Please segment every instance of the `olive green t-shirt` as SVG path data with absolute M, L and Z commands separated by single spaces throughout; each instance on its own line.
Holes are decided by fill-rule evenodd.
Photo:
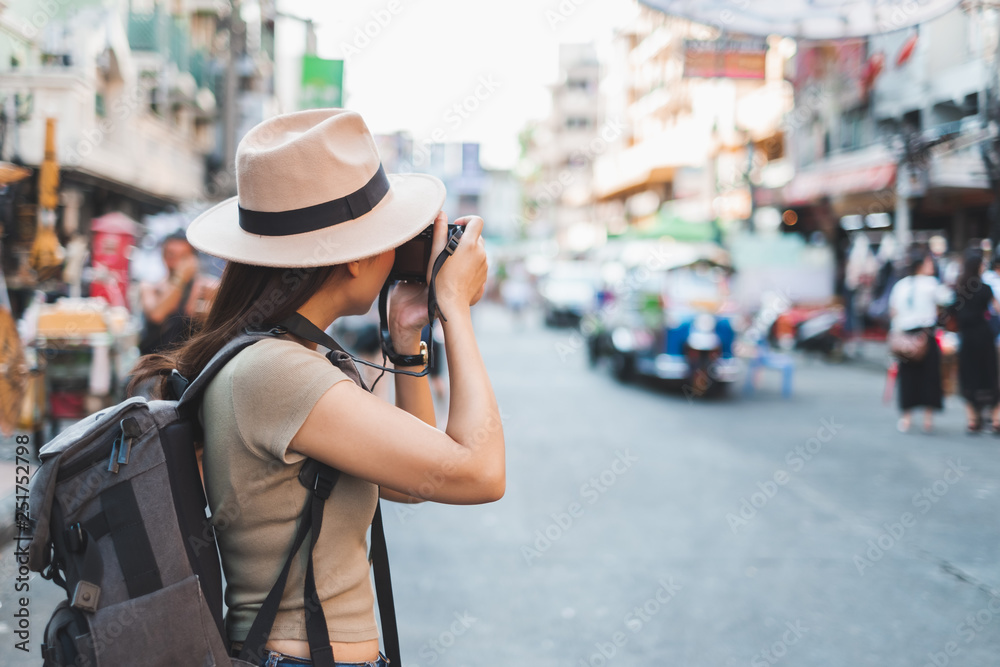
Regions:
M 202 407 L 205 436 L 203 464 L 206 488 L 226 580 L 226 626 L 230 641 L 244 641 L 259 609 L 285 564 L 308 494 L 296 478 L 305 457 L 286 448 L 322 395 L 337 382 L 351 379 L 319 353 L 289 340 L 265 339 L 243 350 L 217 374 L 206 390 Z M 317 588 L 332 641 L 353 642 L 378 638 L 365 535 L 375 512 L 378 495 L 377 485 L 342 473 L 324 509 L 323 523 L 314 555 Z M 307 538 L 292 566 L 270 638 L 307 640 L 304 620 L 303 583 L 310 542 Z

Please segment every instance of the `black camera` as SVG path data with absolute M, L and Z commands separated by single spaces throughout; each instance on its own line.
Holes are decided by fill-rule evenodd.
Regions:
M 433 240 L 433 226 L 432 224 L 411 240 L 396 248 L 394 262 L 388 278 L 389 281 L 404 281 L 423 284 L 427 282 L 427 271 L 432 260 L 431 256 Z M 451 239 L 457 230 L 464 230 L 464 226 L 452 223 L 448 225 L 448 238 Z

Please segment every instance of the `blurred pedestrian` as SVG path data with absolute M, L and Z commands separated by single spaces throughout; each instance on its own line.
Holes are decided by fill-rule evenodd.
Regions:
M 982 282 L 990 287 L 993 293 L 994 297 L 1000 296 L 1000 273 L 997 272 L 1000 267 L 1000 256 L 994 252 L 989 263 L 990 267 L 983 271 L 981 278 Z M 990 303 L 988 310 L 988 321 L 995 343 L 1000 342 L 1000 312 Z
M 907 275 L 893 286 L 889 301 L 892 331 L 921 335 L 926 339 L 926 352 L 917 360 L 900 359 L 898 370 L 898 388 L 899 404 L 902 414 L 898 422 L 898 429 L 902 432 L 908 432 L 911 424 L 911 411 L 917 408 L 924 408 L 923 431 L 930 432 L 933 427 L 933 411 L 943 409 L 943 398 L 941 368 L 941 351 L 935 336 L 935 332 L 938 316 L 938 306 L 942 299 L 940 282 L 934 276 L 935 267 L 932 257 L 923 248 L 914 248 L 907 255 Z
M 985 266 L 982 251 L 977 248 L 971 248 L 965 253 L 962 271 L 955 287 L 955 299 L 952 307 L 958 326 L 960 342 L 958 354 L 960 391 L 966 402 L 969 433 L 974 433 L 982 429 L 982 414 L 985 409 L 990 410 L 992 433 L 1000 436 L 1000 380 L 998 376 L 998 357 L 994 334 L 989 322 L 989 310 L 991 306 L 995 309 L 1000 308 L 992 288 L 983 281 L 982 274 Z
M 157 284 L 143 283 L 140 287 L 141 303 L 145 320 L 139 347 L 141 355 L 157 353 L 186 339 L 203 320 L 209 311 L 217 289 L 216 279 L 200 274 L 198 253 L 188 241 L 183 231 L 179 230 L 165 237 L 162 246 L 162 256 L 168 272 L 167 278 Z
M 852 341 L 863 332 L 865 326 L 864 315 L 871 299 L 871 290 L 878 268 L 878 262 L 871 249 L 871 244 L 866 234 L 858 233 L 853 236 L 845 268 L 844 286 L 845 290 L 845 311 L 846 319 L 845 326 L 848 342 Z
M 522 323 L 523 313 L 529 304 L 532 296 L 533 290 L 528 280 L 527 272 L 522 265 L 515 265 L 500 287 L 500 292 L 504 302 L 512 314 L 515 322 L 519 327 Z

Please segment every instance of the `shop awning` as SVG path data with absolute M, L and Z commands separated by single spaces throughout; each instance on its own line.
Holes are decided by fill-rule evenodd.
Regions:
M 837 168 L 825 166 L 801 172 L 783 189 L 784 204 L 793 205 L 812 203 L 824 197 L 838 197 L 861 193 L 882 191 L 894 186 L 896 173 L 896 163 L 885 162 L 869 165 Z
M 595 201 L 604 202 L 616 199 L 623 199 L 646 190 L 672 182 L 676 170 L 671 167 L 660 167 L 656 168 L 643 170 L 635 174 L 617 174 L 617 179 L 613 181 L 607 180 L 602 181 L 595 186 L 594 191 Z
M 830 2 L 826 0 L 756 0 L 744 3 L 735 3 L 730 0 L 639 0 L 644 4 L 668 14 L 682 17 L 717 28 L 726 32 L 765 36 L 775 34 L 804 39 L 835 39 L 867 36 L 895 31 L 929 21 L 959 6 L 961 0 L 845 0 L 841 2 Z

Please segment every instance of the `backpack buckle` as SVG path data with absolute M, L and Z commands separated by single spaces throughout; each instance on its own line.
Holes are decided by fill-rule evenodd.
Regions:
M 87 541 L 87 537 L 82 528 L 79 522 L 70 526 L 66 531 L 65 537 L 67 549 L 72 553 L 81 553 L 86 547 Z
M 316 473 L 313 489 L 314 494 L 324 500 L 328 499 L 331 493 L 335 483 L 320 471 Z
M 96 612 L 101 591 L 100 587 L 92 583 L 81 580 L 77 584 L 70 604 L 75 608 L 92 613 Z
M 190 381 L 182 375 L 177 369 L 172 369 L 168 382 L 171 391 L 176 400 L 179 400 L 185 391 Z

